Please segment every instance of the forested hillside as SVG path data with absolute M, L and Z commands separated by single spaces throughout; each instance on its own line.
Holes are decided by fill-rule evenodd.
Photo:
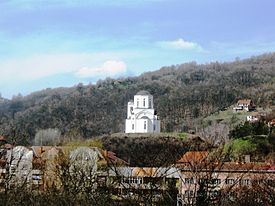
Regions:
M 173 131 L 180 132 L 199 127 L 196 120 L 233 104 L 240 98 L 252 98 L 256 104 L 267 107 L 275 103 L 275 53 L 273 53 L 227 63 L 213 63 L 200 65 L 195 62 L 164 67 L 157 71 L 145 73 L 137 77 L 132 77 L 121 79 L 108 79 L 99 81 L 94 85 L 84 85 L 80 84 L 71 88 L 46 89 L 42 91 L 36 92 L 24 97 L 19 95 L 10 100 L 0 101 L 0 134 L 15 140 L 22 144 L 31 144 L 37 131 L 41 129 L 58 128 L 63 136 L 70 138 L 81 137 L 86 138 L 108 133 L 123 132 L 127 103 L 140 90 L 148 90 L 154 97 L 154 104 L 161 121 L 161 130 L 167 132 Z

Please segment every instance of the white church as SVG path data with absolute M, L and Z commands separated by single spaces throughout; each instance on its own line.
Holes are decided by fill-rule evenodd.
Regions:
M 128 102 L 127 115 L 127 117 L 125 125 L 125 133 L 159 133 L 160 131 L 160 121 L 155 113 L 154 107 L 153 104 L 153 96 L 147 91 L 139 91 L 134 97 L 134 101 L 132 101 Z

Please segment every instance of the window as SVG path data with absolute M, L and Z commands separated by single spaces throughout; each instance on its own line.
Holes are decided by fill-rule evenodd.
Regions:
M 268 179 L 267 182 L 268 185 L 273 187 L 274 185 L 275 187 L 275 181 L 271 179 Z
M 216 185 L 221 184 L 221 179 L 212 179 L 211 182 L 212 184 Z
M 244 179 L 240 180 L 240 185 L 250 185 L 250 180 L 248 179 Z
M 194 183 L 194 179 L 192 178 L 185 178 L 185 184 L 193 184 Z
M 194 194 L 193 190 L 186 190 L 185 193 L 185 195 L 189 197 L 194 195 Z
M 208 184 L 209 180 L 204 178 L 203 179 L 199 179 L 199 183 L 203 183 Z
M 259 185 L 264 183 L 264 180 L 262 179 L 255 179 L 251 181 L 253 182 L 252 183 L 253 185 L 258 184 Z
M 33 175 L 32 178 L 34 180 L 42 180 L 42 177 L 39 175 Z
M 16 169 L 16 165 L 11 165 L 10 168 L 10 173 L 13 174 L 15 173 Z
M 137 107 L 139 107 L 139 99 L 137 99 Z
M 209 193 L 210 197 L 216 197 L 220 196 L 220 191 L 214 190 L 216 191 L 210 191 Z
M 149 100 L 149 108 L 153 107 L 152 106 L 152 103 L 150 98 Z
M 133 113 L 133 107 L 130 107 L 130 111 L 132 115 Z
M 126 177 L 122 179 L 123 183 L 134 184 L 142 184 L 142 178 L 140 177 Z
M 144 122 L 144 129 L 145 131 L 147 127 L 146 122 L 145 120 Z
M 145 97 L 143 100 L 143 107 L 145 107 Z
M 156 125 L 154 123 L 153 128 L 155 132 L 156 129 Z
M 134 124 L 132 124 L 132 130 L 134 130 Z
M 233 179 L 226 179 L 225 182 L 225 184 L 229 185 L 233 185 L 235 182 L 235 180 Z

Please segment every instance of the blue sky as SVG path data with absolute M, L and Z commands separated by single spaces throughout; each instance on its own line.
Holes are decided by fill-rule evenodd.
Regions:
M 156 70 L 163 66 L 194 61 L 201 63 L 207 63 L 213 61 L 231 61 L 237 57 L 244 58 L 263 53 L 275 51 L 275 0 L 115 0 L 0 0 L 0 93 L 5 97 L 9 98 L 20 93 L 24 95 L 37 90 L 62 86 L 73 86 L 80 82 L 85 84 L 92 83 L 109 76 L 114 78 L 138 75 L 146 71 Z

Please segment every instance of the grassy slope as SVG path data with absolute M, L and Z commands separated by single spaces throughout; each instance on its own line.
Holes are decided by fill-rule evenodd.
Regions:
M 228 126 L 233 127 L 246 121 L 246 118 L 249 114 L 249 112 L 235 112 L 233 109 L 234 105 L 231 106 L 227 108 L 223 111 L 216 112 L 210 115 L 203 119 L 203 124 L 204 126 L 209 125 L 213 123 L 220 123 L 230 125 Z M 272 111 L 271 110 L 270 108 L 265 108 L 257 107 L 257 111 L 260 112 L 264 112 L 268 113 Z

